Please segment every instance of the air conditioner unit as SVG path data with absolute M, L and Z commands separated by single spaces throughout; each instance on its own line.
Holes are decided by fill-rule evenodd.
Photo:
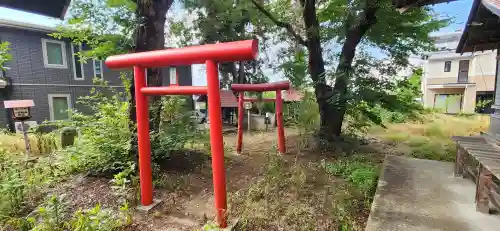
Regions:
M 24 121 L 25 129 L 27 131 L 31 128 L 32 128 L 37 126 L 37 122 L 35 121 Z M 21 133 L 22 135 L 23 129 L 22 131 L 22 126 L 21 122 L 15 122 L 15 127 L 16 133 Z

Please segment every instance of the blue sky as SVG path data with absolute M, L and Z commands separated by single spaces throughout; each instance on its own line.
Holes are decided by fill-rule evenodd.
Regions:
M 464 25 L 466 21 L 472 4 L 472 0 L 459 0 L 449 3 L 445 3 L 439 4 L 432 6 L 436 12 L 441 16 L 446 17 L 454 17 L 455 19 L 454 23 L 447 27 L 442 30 L 442 32 L 446 32 L 453 31 L 459 29 L 463 29 Z M 0 7 L 0 18 L 31 23 L 36 24 L 40 24 L 50 26 L 54 26 L 60 23 L 60 20 L 42 16 L 34 14 L 28 13 L 23 12 Z
M 447 27 L 442 29 L 441 32 L 449 32 L 454 31 L 458 29 L 463 30 L 469 14 L 472 4 L 472 0 L 459 0 L 454 2 L 438 4 L 432 7 L 441 17 L 454 17 L 454 22 Z
M 472 0 L 459 0 L 449 3 L 444 3 L 433 6 L 432 7 L 440 17 L 452 17 L 454 18 L 453 22 L 447 27 L 442 29 L 440 32 L 450 32 L 458 30 L 463 30 L 465 24 L 472 4 Z M 0 18 L 17 21 L 48 26 L 55 26 L 61 23 L 61 20 L 23 12 L 0 7 Z M 205 79 L 203 76 L 204 69 L 201 67 L 193 67 L 193 81 L 195 85 L 205 85 Z M 179 4 L 175 4 L 174 9 L 179 9 Z M 268 73 L 271 75 L 276 77 L 276 74 Z M 271 78 L 273 82 L 278 79 Z

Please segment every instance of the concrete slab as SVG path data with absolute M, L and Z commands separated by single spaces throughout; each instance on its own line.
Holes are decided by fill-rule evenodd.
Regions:
M 453 163 L 417 159 L 395 156 L 386 156 L 383 169 L 379 181 L 370 216 L 365 231 L 390 231 L 394 230 L 415 231 L 435 231 L 439 230 L 448 231 L 500 231 L 500 214 L 484 214 L 476 212 L 474 203 L 475 191 L 475 184 L 467 179 L 453 177 Z
M 144 212 L 149 212 L 162 202 L 162 200 L 158 199 L 153 199 L 153 203 L 152 204 L 147 206 L 139 205 L 135 208 L 137 208 L 137 210 Z

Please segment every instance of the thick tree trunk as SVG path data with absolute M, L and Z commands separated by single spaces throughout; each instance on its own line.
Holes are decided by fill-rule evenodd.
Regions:
M 164 40 L 165 42 L 164 30 L 166 14 L 172 4 L 173 0 L 136 0 L 137 7 L 136 14 L 139 21 L 136 29 L 135 38 L 135 52 L 140 52 L 160 49 L 164 49 Z M 133 134 L 131 141 L 131 149 L 130 154 L 137 157 L 137 141 L 135 124 L 136 116 L 134 85 L 134 81 L 132 80 L 129 90 L 131 95 L 129 102 L 129 118 L 132 123 L 134 123 Z M 161 69 L 154 68 L 156 69 L 148 69 L 147 74 L 148 85 L 158 86 L 162 84 Z M 159 126 L 159 123 L 161 108 L 153 107 L 157 109 L 152 111 L 150 117 L 154 118 L 150 124 L 150 130 L 157 130 Z M 153 104 L 160 101 L 158 96 L 153 99 Z
M 320 132 L 322 136 L 327 138 L 332 137 L 334 129 L 331 118 L 333 110 L 329 104 L 327 96 L 331 94 L 332 88 L 326 84 L 324 61 L 323 59 L 319 28 L 319 23 L 317 19 L 315 1 L 302 0 L 301 2 L 303 9 L 303 17 L 306 30 L 308 55 L 308 69 L 314 84 L 315 94 L 317 103 L 318 103 L 320 115 Z
M 165 39 L 164 31 L 166 16 L 166 14 L 174 0 L 137 0 L 137 8 L 136 12 L 139 23 L 137 30 L 135 41 L 135 52 L 151 51 L 152 50 L 164 49 Z M 161 97 L 157 96 L 152 98 L 152 103 L 150 118 L 150 130 L 154 131 L 159 129 L 161 106 Z M 162 73 L 160 68 L 150 68 L 147 72 L 147 80 L 149 86 L 162 86 Z
M 245 76 L 245 68 L 244 61 L 240 61 L 239 64 L 238 76 L 237 83 L 241 83 L 242 84 L 246 83 Z
M 342 127 L 347 107 L 347 96 L 348 92 L 347 90 L 352 72 L 352 65 L 355 55 L 357 46 L 363 37 L 370 28 L 372 26 L 376 23 L 376 13 L 378 9 L 378 0 L 365 0 L 364 5 L 365 5 L 364 10 L 358 17 L 354 16 L 354 12 L 352 12 L 346 24 L 346 37 L 341 52 L 338 67 L 337 65 L 335 83 L 332 96 L 330 98 L 332 108 L 330 122 L 329 131 L 336 136 L 340 136 L 342 131 Z M 358 23 L 350 23 L 355 18 Z
M 339 63 L 336 72 L 336 77 L 334 89 L 326 83 L 324 62 L 322 54 L 321 38 L 319 28 L 320 27 L 316 13 L 316 0 L 299 0 L 301 6 L 303 10 L 303 17 L 307 40 L 305 40 L 292 28 L 291 24 L 278 20 L 262 6 L 262 3 L 256 0 L 252 0 L 255 7 L 259 10 L 278 26 L 286 29 L 295 41 L 299 44 L 306 46 L 308 50 L 308 70 L 314 85 L 316 99 L 319 107 L 320 117 L 320 132 L 322 136 L 328 139 L 341 135 L 343 121 L 346 112 L 347 94 L 347 89 L 349 82 L 349 76 L 352 70 L 352 64 L 357 46 L 370 27 L 376 23 L 375 13 L 378 11 L 378 0 L 365 0 L 362 12 L 350 12 L 346 25 L 346 38 L 342 50 Z M 358 21 L 352 25 L 350 21 Z

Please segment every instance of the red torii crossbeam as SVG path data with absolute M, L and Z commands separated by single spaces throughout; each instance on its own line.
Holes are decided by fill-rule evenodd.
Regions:
M 226 216 L 227 204 L 222 128 L 221 106 L 218 69 L 218 62 L 232 62 L 250 60 L 254 60 L 258 52 L 258 40 L 246 40 L 233 42 L 186 47 L 184 48 L 160 50 L 112 56 L 108 58 L 105 63 L 111 69 L 133 68 L 134 75 L 139 158 L 139 170 L 141 193 L 141 205 L 146 206 L 153 205 L 153 193 L 151 163 L 151 150 L 149 130 L 148 95 L 177 95 L 208 94 L 208 108 L 210 124 L 210 136 L 212 163 L 214 193 L 217 221 L 221 228 L 227 227 Z M 145 68 L 150 68 L 179 65 L 201 64 L 206 63 L 207 87 L 185 86 L 176 86 L 146 87 Z
M 255 102 L 255 99 L 244 99 L 244 91 L 260 92 L 269 91 L 276 91 L 276 98 L 274 99 L 276 106 L 277 131 L 278 133 L 278 150 L 280 154 L 285 154 L 286 150 L 285 139 L 284 135 L 283 114 L 283 103 L 281 91 L 290 89 L 290 81 L 282 81 L 280 82 L 269 83 L 259 84 L 231 84 L 231 90 L 235 92 L 239 92 L 238 103 L 238 118 L 237 141 L 237 145 L 236 150 L 238 154 L 241 154 L 242 149 L 243 129 L 243 117 L 244 112 L 243 103 L 244 101 L 251 102 Z M 264 101 L 269 101 L 274 100 L 269 98 Z

